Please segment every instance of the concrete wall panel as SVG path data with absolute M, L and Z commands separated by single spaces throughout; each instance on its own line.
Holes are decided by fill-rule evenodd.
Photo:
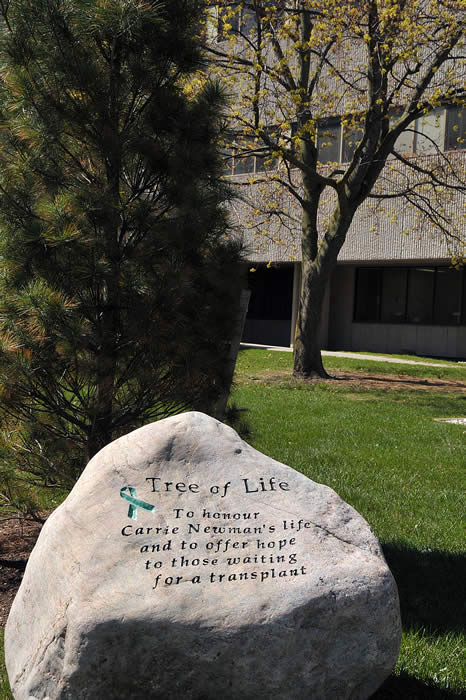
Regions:
M 415 354 L 423 356 L 462 358 L 466 356 L 466 328 L 439 326 L 414 326 L 398 324 L 393 325 L 373 323 L 351 323 L 351 342 L 347 343 L 347 334 L 342 335 L 341 342 L 335 332 L 332 338 L 332 350 L 346 350 L 404 354 Z

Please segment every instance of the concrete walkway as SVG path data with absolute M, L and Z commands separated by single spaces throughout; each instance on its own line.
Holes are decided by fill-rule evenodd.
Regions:
M 360 353 L 356 353 L 340 351 L 328 351 L 322 350 L 322 356 L 331 356 L 355 359 L 362 359 L 372 361 L 383 361 L 396 364 L 420 365 L 436 367 L 444 367 L 447 365 L 438 363 L 412 360 L 389 357 L 382 355 L 368 355 Z M 283 351 L 292 352 L 292 347 L 287 347 L 271 346 L 245 343 L 241 343 L 241 347 L 248 348 L 256 348 L 274 351 Z M 462 366 L 464 365 L 466 373 L 466 361 L 456 361 L 457 365 Z M 452 365 L 456 362 L 452 360 Z

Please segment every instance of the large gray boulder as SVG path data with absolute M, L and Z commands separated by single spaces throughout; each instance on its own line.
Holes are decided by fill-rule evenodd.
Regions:
M 158 698 L 165 700 L 271 699 L 367 699 L 391 671 L 400 649 L 400 618 L 396 586 L 376 538 L 362 517 L 328 488 L 252 449 L 230 428 L 201 413 L 186 413 L 144 427 L 110 444 L 92 459 L 66 501 L 50 516 L 33 551 L 7 623 L 5 641 L 7 670 L 15 699 L 128 700 Z

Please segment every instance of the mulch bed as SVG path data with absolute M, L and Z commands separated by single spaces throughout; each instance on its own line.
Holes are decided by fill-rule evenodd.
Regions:
M 14 518 L 0 522 L 0 628 L 5 626 L 11 605 L 21 582 L 26 564 L 30 553 L 34 546 L 42 526 L 40 523 L 23 521 Z
M 366 376 L 362 373 L 338 371 L 334 373 L 336 379 L 357 387 L 391 389 L 398 391 L 407 389 L 437 391 L 457 393 L 462 393 L 466 391 L 466 382 L 457 379 L 443 378 L 433 378 L 423 379 L 401 375 L 371 374 Z M 465 380 L 466 380 L 466 368 L 465 370 Z
M 364 389 L 403 390 L 440 391 L 450 393 L 466 393 L 466 381 L 447 378 L 433 378 L 424 379 L 402 375 L 390 374 L 374 374 L 366 375 L 362 372 L 350 371 L 330 371 L 331 379 L 318 378 L 306 380 L 293 380 L 289 369 L 273 373 L 259 373 L 255 376 L 246 377 L 248 381 L 257 381 L 269 384 L 279 384 L 285 381 L 306 382 L 311 384 L 318 383 L 328 383 L 337 389 L 343 386 L 347 388 Z

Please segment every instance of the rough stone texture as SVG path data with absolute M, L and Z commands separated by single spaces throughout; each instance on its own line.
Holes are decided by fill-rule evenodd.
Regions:
M 328 488 L 261 454 L 241 440 L 233 430 L 200 413 L 187 413 L 144 427 L 112 443 L 93 458 L 66 501 L 49 518 L 32 553 L 5 630 L 6 663 L 15 699 L 126 699 L 201 700 L 236 699 L 367 699 L 389 674 L 398 656 L 400 637 L 400 618 L 396 587 L 377 540 L 362 517 Z M 136 488 L 137 498 L 156 507 L 155 512 L 136 507 L 137 520 L 129 518 L 129 503 L 121 497 L 120 488 Z M 181 555 L 191 563 L 181 565 Z

